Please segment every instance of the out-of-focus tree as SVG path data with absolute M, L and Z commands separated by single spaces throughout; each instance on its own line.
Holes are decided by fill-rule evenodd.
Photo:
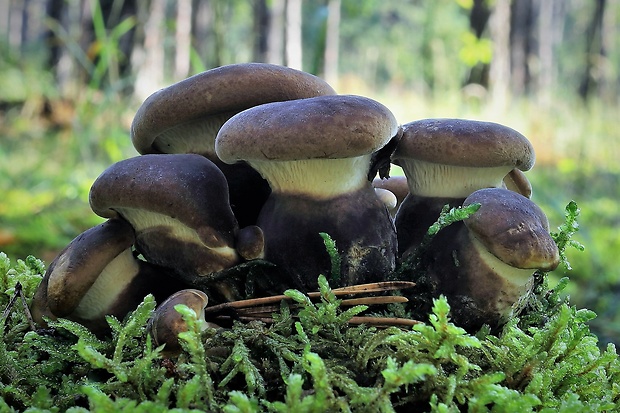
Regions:
M 60 95 L 74 94 L 81 87 L 109 88 L 143 97 L 157 88 L 202 70 L 235 62 L 262 61 L 291 66 L 323 76 L 333 83 L 342 76 L 355 77 L 371 88 L 386 86 L 406 87 L 419 94 L 428 95 L 455 91 L 471 83 L 492 91 L 489 95 L 538 96 L 541 102 L 548 101 L 553 93 L 571 93 L 586 99 L 597 96 L 615 103 L 619 97 L 620 55 L 619 38 L 620 0 L 437 0 L 426 2 L 415 0 L 325 0 L 306 2 L 299 0 L 43 0 L 0 0 L 0 41 L 15 59 L 36 49 L 53 72 Z
M 286 65 L 295 69 L 303 70 L 303 55 L 302 50 L 303 46 L 302 39 L 302 0 L 286 0 L 286 21 L 285 25 L 286 29 L 285 45 Z
M 164 79 L 165 55 L 162 46 L 166 36 L 165 24 L 166 12 L 166 0 L 152 0 L 149 2 L 143 2 L 141 6 L 143 11 L 141 14 L 146 17 L 146 21 L 141 27 L 143 31 L 143 41 L 135 44 L 132 51 L 132 64 L 134 67 L 136 78 L 134 85 L 134 93 L 141 99 L 147 96 L 164 85 Z
M 579 87 L 579 94 L 584 100 L 588 99 L 598 86 L 606 83 L 606 79 L 603 72 L 604 70 L 603 63 L 607 53 L 604 38 L 605 31 L 603 29 L 606 4 L 606 0 L 596 0 L 591 19 L 586 32 L 585 59 L 584 69 Z
M 510 66 L 510 0 L 496 0 L 494 9 L 489 26 L 489 32 L 493 45 L 493 50 L 489 73 L 489 84 L 491 91 L 491 99 L 495 105 L 504 108 L 507 104 L 509 92 L 511 71 Z
M 339 65 L 338 67 L 339 53 L 340 21 L 341 0 L 328 0 L 327 7 L 327 17 L 325 41 L 325 47 L 323 73 L 325 80 L 337 89 L 338 75 Z

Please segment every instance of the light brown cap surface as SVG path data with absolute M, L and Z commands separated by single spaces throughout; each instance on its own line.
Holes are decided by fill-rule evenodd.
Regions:
M 244 63 L 219 67 L 198 74 L 160 90 L 148 97 L 138 110 L 131 126 L 131 139 L 137 151 L 142 154 L 163 152 L 154 143 L 159 135 L 197 120 L 225 114 L 231 115 L 251 107 L 264 103 L 335 94 L 333 88 L 323 80 L 311 74 L 283 66 L 263 63 Z
M 506 126 L 495 123 L 460 119 L 439 118 L 419 120 L 403 125 L 403 135 L 392 158 L 395 162 L 402 158 L 410 158 L 433 163 L 469 167 L 487 167 L 510 166 L 524 170 L 530 170 L 535 160 L 534 150 L 528 139 L 518 132 Z
M 334 95 L 265 104 L 248 109 L 234 116 L 222 126 L 216 140 L 216 151 L 219 158 L 228 163 L 233 163 L 240 160 L 275 160 L 334 159 L 354 157 L 370 154 L 387 144 L 398 131 L 397 121 L 390 110 L 378 102 L 365 97 L 349 95 Z
M 557 246 L 549 234 L 548 219 L 542 210 L 532 201 L 520 194 L 503 188 L 486 188 L 474 192 L 464 201 L 463 206 L 467 206 L 475 203 L 481 204 L 480 209 L 464 221 L 466 226 L 477 239 L 494 255 L 502 261 L 516 268 L 550 270 L 555 269 L 559 263 L 559 252 Z

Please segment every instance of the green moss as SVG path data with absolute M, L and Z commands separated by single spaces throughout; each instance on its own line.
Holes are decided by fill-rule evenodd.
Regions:
M 496 336 L 483 329 L 474 336 L 450 322 L 450 305 L 444 297 L 432 299 L 425 321 L 411 328 L 356 326 L 348 324 L 349 318 L 368 311 L 366 306 L 342 307 L 325 277 L 319 277 L 321 297 L 317 303 L 295 289 L 285 292 L 292 302 L 282 302 L 270 325 L 261 322 L 235 323 L 228 329 L 206 328 L 189 307 L 176 306 L 190 328 L 179 336 L 184 351 L 176 358 L 162 357 L 162 347 L 154 347 L 146 327 L 156 305 L 151 295 L 123 321 L 108 317 L 112 335 L 101 340 L 80 325 L 66 320 L 50 321 L 50 328 L 31 331 L 19 294 L 20 288 L 27 303 L 31 299 L 45 269 L 42 262 L 31 257 L 12 264 L 5 255 L 0 255 L 0 303 L 4 310 L 0 324 L 0 411 L 40 412 L 71 411 L 179 412 L 202 411 L 246 412 L 322 412 L 326 411 L 387 412 L 402 410 L 445 412 L 529 412 L 617 412 L 620 401 L 620 362 L 613 344 L 602 350 L 587 324 L 596 316 L 592 311 L 575 309 L 560 293 L 567 280 L 548 290 L 546 274 L 538 274 L 515 317 Z M 568 247 L 576 226 L 567 224 L 556 235 Z M 567 223 L 576 218 L 577 209 L 567 208 Z

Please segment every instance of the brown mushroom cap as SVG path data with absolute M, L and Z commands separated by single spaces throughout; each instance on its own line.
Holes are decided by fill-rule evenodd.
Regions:
M 196 289 L 184 289 L 173 294 L 160 304 L 156 310 L 149 324 L 150 330 L 157 346 L 165 344 L 164 352 L 169 355 L 173 355 L 179 353 L 181 348 L 178 338 L 179 333 L 187 331 L 187 325 L 182 316 L 174 307 L 179 304 L 183 304 L 187 306 L 195 312 L 198 319 L 204 321 L 204 310 L 208 303 L 208 297 L 204 292 Z
M 518 193 L 530 199 L 532 195 L 532 186 L 530 182 L 524 173 L 524 172 L 517 168 L 513 168 L 504 178 L 503 181 L 505 188 Z
M 461 222 L 457 222 L 440 231 L 425 248 L 422 266 L 431 280 L 435 294 L 445 294 L 451 302 L 453 321 L 471 332 L 475 332 L 485 323 L 495 330 L 505 322 L 511 311 L 513 305 L 525 291 L 527 283 L 536 269 L 553 270 L 559 263 L 559 251 L 548 231 L 548 221 L 543 212 L 529 199 L 515 192 L 502 188 L 485 188 L 473 192 L 463 203 L 464 208 L 473 204 L 481 204 L 480 208 L 468 218 Z
M 224 66 L 212 69 L 193 76 L 156 92 L 147 99 L 138 110 L 131 126 L 131 139 L 139 153 L 190 153 L 213 154 L 213 144 L 218 128 L 233 114 L 260 104 L 271 102 L 305 98 L 314 96 L 335 94 L 334 90 L 323 80 L 313 75 L 287 67 L 263 63 L 245 63 Z M 184 149 L 175 149 L 175 139 L 181 139 L 179 146 Z
M 47 270 L 47 302 L 52 313 L 59 318 L 74 312 L 88 291 L 100 277 L 101 274 L 115 258 L 129 250 L 134 242 L 134 235 L 132 227 L 126 221 L 115 219 L 103 223 L 84 232 L 78 236 L 60 253 Z M 133 278 L 138 271 L 138 263 L 130 263 L 119 276 Z M 129 281 L 115 284 L 112 288 L 123 288 Z M 102 301 L 97 305 L 105 305 Z
M 391 111 L 380 103 L 365 97 L 349 95 L 337 95 L 333 96 L 322 96 L 285 102 L 275 102 L 254 107 L 236 115 L 223 125 L 216 139 L 216 151 L 219 158 L 228 163 L 233 163 L 240 160 L 257 161 L 281 161 L 315 159 L 336 159 L 360 156 L 370 154 L 387 144 L 398 131 L 398 125 Z
M 170 272 L 135 258 L 131 246 L 134 240 L 133 230 L 128 223 L 120 219 L 113 219 L 86 231 L 74 239 L 57 257 L 50 265 L 36 292 L 31 308 L 34 320 L 41 326 L 45 326 L 44 316 L 53 319 L 60 317 L 66 318 L 82 324 L 98 335 L 108 333 L 110 328 L 104 316 L 111 315 L 121 319 L 141 302 L 147 294 L 153 294 L 157 299 L 183 287 L 182 283 L 175 280 Z
M 254 225 L 241 228 L 237 236 L 235 248 L 240 255 L 246 260 L 251 260 L 265 257 L 264 256 L 264 233 L 260 227 Z
M 393 159 L 411 158 L 423 161 L 451 165 L 469 167 L 485 167 L 508 166 L 516 167 L 522 170 L 529 170 L 533 166 L 535 158 L 533 148 L 528 139 L 514 129 L 497 123 L 460 119 L 439 118 L 419 120 L 403 125 L 403 136 L 394 154 Z
M 557 246 L 549 234 L 549 227 L 547 217 L 537 205 L 527 198 L 515 192 L 500 188 L 487 188 L 472 193 L 462 205 L 467 206 L 477 202 L 481 204 L 480 209 L 464 221 L 471 234 L 478 241 L 492 254 L 505 263 L 513 267 L 523 269 L 539 269 L 547 271 L 555 269 L 559 263 L 559 252 Z
M 315 198 L 330 198 L 359 189 L 367 180 L 373 152 L 386 145 L 398 131 L 398 125 L 393 115 L 386 107 L 375 101 L 364 97 L 339 95 L 317 97 L 286 102 L 278 102 L 257 106 L 235 115 L 221 128 L 216 141 L 216 152 L 223 161 L 229 163 L 245 160 L 268 180 L 273 192 L 306 194 Z
M 487 187 L 502 187 L 502 179 L 514 168 L 527 171 L 533 166 L 535 159 L 534 151 L 530 142 L 518 132 L 508 127 L 495 123 L 458 119 L 424 119 L 403 125 L 403 135 L 392 157 L 393 161 L 402 167 L 408 178 L 411 194 L 426 196 L 464 198 L 475 190 Z
M 92 186 L 90 194 L 90 204 L 94 212 L 103 217 L 122 217 L 131 223 L 136 233 L 136 246 L 150 262 L 170 268 L 174 268 L 183 273 L 203 275 L 226 268 L 239 260 L 233 246 L 238 226 L 228 202 L 228 188 L 223 174 L 211 161 L 199 155 L 191 154 L 169 154 L 165 155 L 145 155 L 123 160 L 111 166 L 98 177 Z
M 173 154 L 168 155 L 144 155 L 120 161 L 106 169 L 93 183 L 89 197 L 91 207 L 96 214 L 106 218 L 126 215 L 141 210 L 167 217 L 195 230 L 205 244 L 214 247 L 222 247 L 233 244 L 233 238 L 237 225 L 228 202 L 228 190 L 225 178 L 219 169 L 210 161 L 202 156 L 191 154 Z
M 430 281 L 428 285 L 434 296 L 445 295 L 451 303 L 451 315 L 453 322 L 471 333 L 478 331 L 483 324 L 489 325 L 494 331 L 505 322 L 512 306 L 525 291 L 525 285 L 535 270 L 513 267 L 494 256 L 474 237 L 463 222 L 456 222 L 439 232 L 425 248 L 422 258 L 423 262 L 421 267 Z
M 392 113 L 384 106 L 374 100 L 358 96 L 336 95 L 265 104 L 248 109 L 234 116 L 222 126 L 216 140 L 216 153 L 225 162 L 233 163 L 239 160 L 245 160 L 266 178 L 273 191 L 259 214 L 257 224 L 264 232 L 266 260 L 281 268 L 295 288 L 304 290 L 316 288 L 316 277 L 330 271 L 330 260 L 319 232 L 325 232 L 331 236 L 344 256 L 340 286 L 363 281 L 393 269 L 395 258 L 395 231 L 387 210 L 377 197 L 368 179 L 372 154 L 387 144 L 398 131 L 398 125 Z

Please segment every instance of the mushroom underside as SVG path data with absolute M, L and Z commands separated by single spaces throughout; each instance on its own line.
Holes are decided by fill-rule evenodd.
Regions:
M 194 153 L 203 155 L 212 160 L 218 158 L 215 154 L 215 138 L 219 129 L 235 112 L 227 112 L 207 117 L 202 117 L 183 123 L 174 126 L 158 134 L 153 140 L 148 152 L 144 151 L 141 153 L 162 153 L 166 154 L 185 153 Z
M 187 282 L 191 284 L 195 277 L 199 278 L 232 266 L 239 262 L 239 258 L 234 248 L 234 234 L 221 233 L 209 227 L 204 227 L 195 229 L 187 226 L 177 219 L 166 215 L 132 208 L 120 208 L 116 211 L 134 227 L 136 235 L 136 249 L 144 256 L 147 261 L 170 269 L 176 272 Z
M 411 193 L 419 196 L 465 198 L 471 193 L 479 189 L 489 187 L 501 187 L 505 176 L 512 170 L 514 166 L 482 167 L 483 168 L 443 164 L 411 159 L 400 159 L 396 160 L 405 172 Z
M 296 194 L 319 199 L 328 199 L 356 191 L 363 187 L 368 186 L 367 174 L 371 155 L 366 155 L 348 158 L 330 158 L 326 158 L 291 160 L 248 160 L 249 164 L 260 173 L 268 182 L 274 193 Z

